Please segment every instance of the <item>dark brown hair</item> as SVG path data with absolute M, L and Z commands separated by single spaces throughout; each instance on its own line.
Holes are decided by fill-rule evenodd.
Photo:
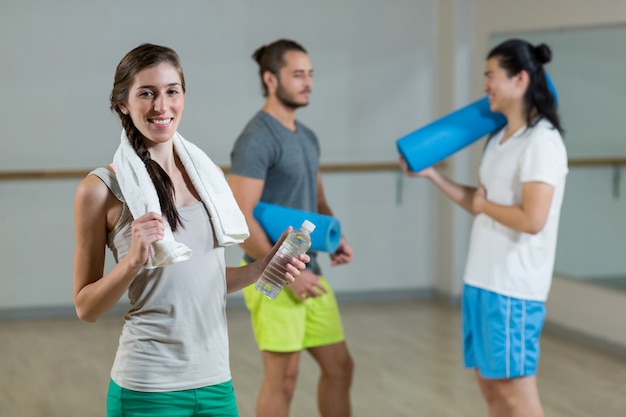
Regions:
M 497 58 L 500 66 L 506 71 L 509 78 L 524 70 L 528 73 L 530 82 L 524 97 L 526 118 L 528 127 L 533 125 L 533 111 L 536 109 L 540 116 L 545 117 L 559 132 L 564 133 L 562 128 L 555 104 L 555 99 L 548 86 L 543 66 L 551 61 L 552 55 L 551 49 L 545 43 L 535 46 L 522 39 L 510 39 L 494 47 L 488 54 L 487 59 Z
M 134 124 L 130 116 L 122 112 L 120 106 L 127 103 L 130 90 L 137 74 L 143 70 L 157 65 L 164 62 L 169 63 L 176 68 L 180 76 L 183 92 L 185 92 L 185 83 L 184 76 L 177 52 L 167 47 L 150 44 L 142 44 L 127 53 L 117 66 L 115 74 L 113 87 L 110 97 L 110 109 L 118 114 L 122 125 L 131 144 L 140 158 L 144 161 L 157 193 L 163 215 L 169 224 L 172 230 L 176 230 L 178 225 L 183 225 L 174 201 L 174 186 L 169 176 L 157 162 L 150 159 L 150 154 L 144 142 L 145 138 Z
M 268 71 L 276 76 L 278 76 L 280 69 L 286 64 L 284 58 L 285 53 L 290 51 L 307 52 L 301 45 L 294 41 L 286 39 L 280 39 L 267 45 L 264 45 L 259 48 L 253 53 L 252 57 L 257 63 L 259 67 L 259 74 L 261 81 L 263 92 L 263 96 L 267 98 L 268 90 L 263 78 L 263 74 Z

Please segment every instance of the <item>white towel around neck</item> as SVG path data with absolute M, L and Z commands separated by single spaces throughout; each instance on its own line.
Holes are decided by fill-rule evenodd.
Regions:
M 217 242 L 221 247 L 242 243 L 250 234 L 243 214 L 239 208 L 220 168 L 198 147 L 185 139 L 177 131 L 173 139 L 174 150 L 180 159 L 192 183 L 209 213 Z M 132 215 L 135 219 L 149 212 L 162 213 L 155 188 L 144 164 L 130 143 L 124 130 L 122 131 L 120 144 L 114 156 L 114 163 L 117 179 L 126 203 Z M 184 244 L 175 240 L 167 220 L 164 217 L 165 229 L 163 240 L 154 243 L 151 248 L 151 254 L 144 268 L 151 269 L 168 265 L 186 260 L 191 256 L 191 250 Z

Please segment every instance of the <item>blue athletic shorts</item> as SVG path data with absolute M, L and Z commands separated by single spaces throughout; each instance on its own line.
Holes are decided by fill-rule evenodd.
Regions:
M 543 302 L 517 299 L 465 284 L 462 301 L 462 320 L 464 361 L 466 368 L 477 368 L 482 377 L 490 379 L 504 379 L 535 375 L 540 355 L 539 339 L 545 318 L 545 307 Z

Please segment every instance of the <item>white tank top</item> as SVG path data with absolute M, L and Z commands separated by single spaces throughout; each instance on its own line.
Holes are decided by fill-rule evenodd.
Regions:
M 151 270 L 141 269 L 128 289 L 130 308 L 124 317 L 125 321 L 110 377 L 121 387 L 139 391 L 152 392 L 183 390 L 223 383 L 230 380 L 228 334 L 225 310 L 226 300 L 226 287 L 224 249 L 216 244 L 209 215 L 203 204 L 198 202 L 191 205 L 178 208 L 183 224 L 174 234 L 175 239 L 186 244 L 194 252 L 189 260 L 165 267 Z M 114 229 L 107 237 L 107 243 L 117 262 L 126 254 L 130 246 L 132 217 L 125 203 L 122 214 Z M 118 199 L 123 200 L 115 175 L 106 168 L 99 168 L 91 172 L 103 180 Z

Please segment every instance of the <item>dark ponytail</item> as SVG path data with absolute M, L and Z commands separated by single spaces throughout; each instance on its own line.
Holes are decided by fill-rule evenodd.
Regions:
M 550 47 L 544 43 L 534 46 L 528 42 L 520 39 L 510 39 L 498 45 L 489 52 L 487 59 L 496 58 L 499 62 L 500 67 L 506 70 L 509 77 L 519 74 L 523 70 L 529 74 L 529 85 L 524 97 L 527 126 L 532 126 L 537 122 L 533 120 L 537 111 L 538 115 L 547 119 L 559 132 L 564 133 L 555 105 L 555 99 L 548 86 L 543 66 L 551 61 L 552 55 Z
M 128 53 L 120 62 L 116 70 L 113 87 L 110 98 L 110 108 L 120 116 L 121 123 L 130 142 L 139 157 L 145 164 L 148 173 L 153 183 L 158 196 L 162 213 L 173 231 L 183 224 L 176 207 L 174 197 L 175 191 L 171 179 L 165 171 L 156 161 L 152 160 L 145 144 L 145 138 L 134 124 L 130 116 L 122 112 L 120 106 L 127 103 L 129 93 L 136 75 L 143 70 L 165 62 L 172 64 L 177 70 L 180 76 L 183 93 L 185 89 L 185 80 L 178 56 L 175 51 L 166 47 L 148 44 L 142 44 Z

